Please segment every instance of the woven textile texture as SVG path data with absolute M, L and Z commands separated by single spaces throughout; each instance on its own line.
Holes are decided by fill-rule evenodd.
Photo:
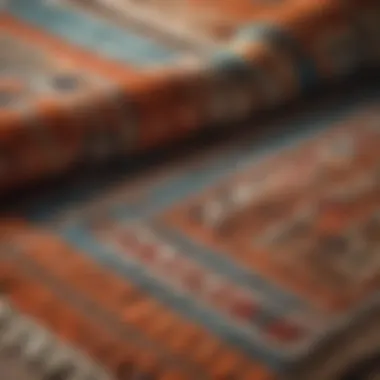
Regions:
M 141 2 L 134 0 L 5 0 L 5 11 L 0 15 L 1 129 L 0 142 L 2 161 L 0 188 L 6 189 L 62 171 L 79 163 L 103 160 L 108 156 L 145 149 L 178 139 L 206 126 L 238 120 L 255 110 L 272 108 L 303 93 L 318 83 L 346 75 L 359 68 L 377 65 L 379 61 L 379 2 L 375 0 L 312 0 L 253 1 L 243 0 L 166 2 L 155 0 Z
M 380 61 L 380 2 L 376 0 L 176 0 L 7 0 L 0 18 L 0 380 L 80 380 L 374 380 L 380 376 L 380 87 L 378 72 Z M 175 145 L 185 152 L 192 137 L 202 132 L 226 137 L 170 159 L 162 156 Z M 374 71 L 372 83 L 344 90 L 356 73 Z M 341 91 L 308 97 L 315 89 L 338 82 Z

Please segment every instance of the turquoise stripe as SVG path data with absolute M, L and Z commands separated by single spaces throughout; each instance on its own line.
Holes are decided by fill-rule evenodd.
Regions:
M 64 239 L 80 249 L 85 254 L 116 273 L 132 282 L 136 286 L 140 288 L 167 306 L 181 314 L 183 318 L 191 320 L 203 326 L 229 344 L 240 350 L 253 359 L 261 361 L 274 371 L 283 371 L 295 358 L 287 358 L 290 352 L 269 346 L 269 342 L 258 338 L 254 340 L 253 335 L 248 335 L 247 330 L 240 327 L 224 317 L 213 309 L 203 305 L 191 296 L 179 292 L 162 280 L 156 278 L 141 264 L 135 261 L 129 260 L 126 254 L 122 255 L 111 249 L 107 248 L 94 239 L 89 231 L 81 225 L 75 225 L 62 232 Z
M 291 313 L 296 313 L 304 309 L 304 302 L 293 294 L 288 293 L 282 289 L 273 285 L 256 273 L 247 270 L 221 253 L 213 251 L 191 240 L 179 231 L 163 225 L 156 222 L 152 227 L 153 231 L 166 242 L 171 243 L 190 258 L 196 261 L 211 271 L 222 275 L 225 279 L 250 290 L 260 295 L 259 299 L 263 300 L 263 307 L 269 307 L 276 316 L 285 316 Z
M 92 51 L 112 60 L 138 65 L 145 65 L 170 62 L 177 56 L 178 52 L 158 44 L 154 41 L 143 36 L 113 25 L 104 20 L 73 9 L 68 7 L 60 6 L 46 0 L 13 0 L 8 2 L 7 9 L 12 15 L 45 30 L 49 33 L 64 39 L 71 43 L 87 50 Z
M 333 110 L 322 115 L 320 111 L 314 114 L 311 112 L 299 118 L 279 124 L 280 132 L 271 127 L 272 132 L 261 138 L 254 137 L 241 143 L 237 149 L 226 151 L 216 158 L 205 162 L 197 168 L 187 169 L 180 174 L 170 178 L 164 177 L 149 187 L 139 201 L 127 202 L 111 207 L 110 214 L 121 220 L 143 220 L 157 216 L 175 203 L 182 201 L 203 190 L 229 175 L 237 172 L 237 168 L 243 170 L 255 164 L 259 164 L 269 157 L 290 146 L 294 146 L 316 135 L 329 128 L 333 122 L 338 121 L 352 110 L 349 106 L 358 107 L 350 102 L 336 103 Z

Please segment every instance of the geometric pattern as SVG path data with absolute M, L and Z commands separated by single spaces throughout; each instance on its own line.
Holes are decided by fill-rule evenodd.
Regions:
M 360 319 L 378 302 L 379 281 L 378 240 L 378 172 L 379 107 L 375 97 L 371 105 L 351 105 L 356 110 L 336 118 L 321 110 L 322 130 L 294 140 L 262 157 L 253 154 L 252 145 L 242 150 L 239 141 L 205 157 L 199 165 L 197 160 L 180 163 L 181 170 L 169 167 L 161 173 L 132 181 L 127 178 L 105 191 L 100 189 L 72 208 L 63 205 L 61 193 L 49 207 L 49 202 L 30 203 L 24 211 L 28 223 L 7 223 L 2 227 L 1 282 L 7 297 L 16 308 L 36 319 L 70 345 L 77 347 L 101 364 L 110 375 L 123 376 L 124 371 L 173 379 L 202 376 L 218 379 L 231 378 L 266 379 L 276 374 L 285 373 L 307 356 L 324 336 L 346 328 L 353 321 Z M 107 357 L 104 343 L 125 354 Z M 47 213 L 34 213 L 44 208 L 48 208 Z M 303 164 L 293 171 L 296 161 Z M 128 354 L 131 364 L 125 370 Z
M 363 351 L 371 355 L 378 349 L 376 316 L 380 292 L 380 106 L 378 89 L 323 99 L 301 113 L 265 124 L 251 116 L 247 132 L 213 148 L 200 149 L 174 163 L 159 164 L 153 171 L 133 175 L 128 162 L 144 167 L 144 154 L 123 162 L 122 155 L 142 152 L 182 139 L 200 130 L 214 134 L 225 124 L 230 129 L 254 111 L 270 111 L 321 84 L 379 64 L 379 3 L 374 0 L 299 1 L 191 0 L 170 4 L 157 0 L 139 2 L 132 0 L 16 0 L 5 1 L 6 11 L 0 15 L 0 193 L 77 168 L 80 177 L 90 167 L 113 158 L 124 170 L 99 176 L 92 182 L 73 178 L 67 186 L 58 185 L 39 194 L 24 193 L 19 205 L 9 204 L 0 224 L 0 355 L 14 354 L 44 378 L 70 380 L 278 379 L 288 375 L 293 380 L 333 379 L 332 373 L 342 375 Z M 352 350 L 342 346 L 357 329 Z M 336 347 L 323 351 L 334 339 Z M 364 330 L 373 325 L 371 335 Z

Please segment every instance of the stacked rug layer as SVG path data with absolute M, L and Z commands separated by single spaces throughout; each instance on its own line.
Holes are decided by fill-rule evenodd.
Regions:
M 17 202 L 3 206 L 0 227 L 0 354 L 25 367 L 38 379 L 91 380 L 180 380 L 185 379 L 240 380 L 345 380 L 374 379 L 379 376 L 380 328 L 380 87 L 375 81 L 347 94 L 333 94 L 284 112 L 283 106 L 327 83 L 345 80 L 361 70 L 378 70 L 380 59 L 380 2 L 367 0 L 200 1 L 66 0 L 6 0 L 4 13 L 0 14 L 0 191 L 5 200 L 17 188 Z M 192 153 L 136 171 L 145 153 L 177 143 L 185 151 L 188 137 L 206 130 L 213 134 L 235 128 L 246 119 L 245 126 L 226 141 L 200 148 Z M 57 178 L 72 169 L 84 177 L 89 165 L 99 172 L 90 178 L 73 177 L 37 192 L 28 187 L 53 176 Z

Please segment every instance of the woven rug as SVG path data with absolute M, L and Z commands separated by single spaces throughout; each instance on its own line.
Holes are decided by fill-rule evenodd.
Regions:
M 106 183 L 74 183 L 25 202 L 14 215 L 20 218 L 5 219 L 1 228 L 0 282 L 3 296 L 1 303 L 1 346 L 4 352 L 14 352 L 33 368 L 52 377 L 88 379 L 283 379 L 338 379 L 357 361 L 378 353 L 380 341 L 379 310 L 380 250 L 379 189 L 380 97 L 372 93 L 359 99 L 332 102 L 299 116 L 281 119 L 285 129 L 280 135 L 280 125 L 261 127 L 273 131 L 271 137 L 247 136 L 215 150 L 203 149 L 186 159 L 134 176 L 120 175 Z
M 378 76 L 368 85 L 334 94 L 325 92 L 294 108 L 295 100 L 325 83 L 351 78 L 351 74 L 369 68 L 377 72 L 379 57 L 380 2 L 364 0 L 328 1 L 191 1 L 172 4 L 162 1 L 87 1 L 5 0 L 6 11 L 0 15 L 0 168 L 1 216 L 0 225 L 0 380 L 17 380 L 376 380 L 380 375 L 380 91 Z M 184 152 L 191 143 L 184 139 L 201 130 L 214 137 L 234 128 L 238 131 L 173 159 L 162 157 L 169 148 L 161 148 L 146 166 L 144 153 L 171 142 Z M 45 179 L 62 176 L 74 167 L 77 173 L 46 187 L 30 187 Z
M 0 189 L 9 190 L 46 177 L 59 174 L 84 162 L 92 165 L 118 155 L 145 150 L 178 140 L 213 125 L 232 124 L 259 110 L 271 110 L 306 93 L 319 84 L 335 81 L 360 69 L 377 68 L 380 61 L 379 42 L 380 9 L 378 0 L 284 0 L 280 1 L 214 0 L 168 2 L 157 0 L 2 0 L 6 10 L 0 16 L 0 115 L 1 129 L 0 142 L 2 161 Z

